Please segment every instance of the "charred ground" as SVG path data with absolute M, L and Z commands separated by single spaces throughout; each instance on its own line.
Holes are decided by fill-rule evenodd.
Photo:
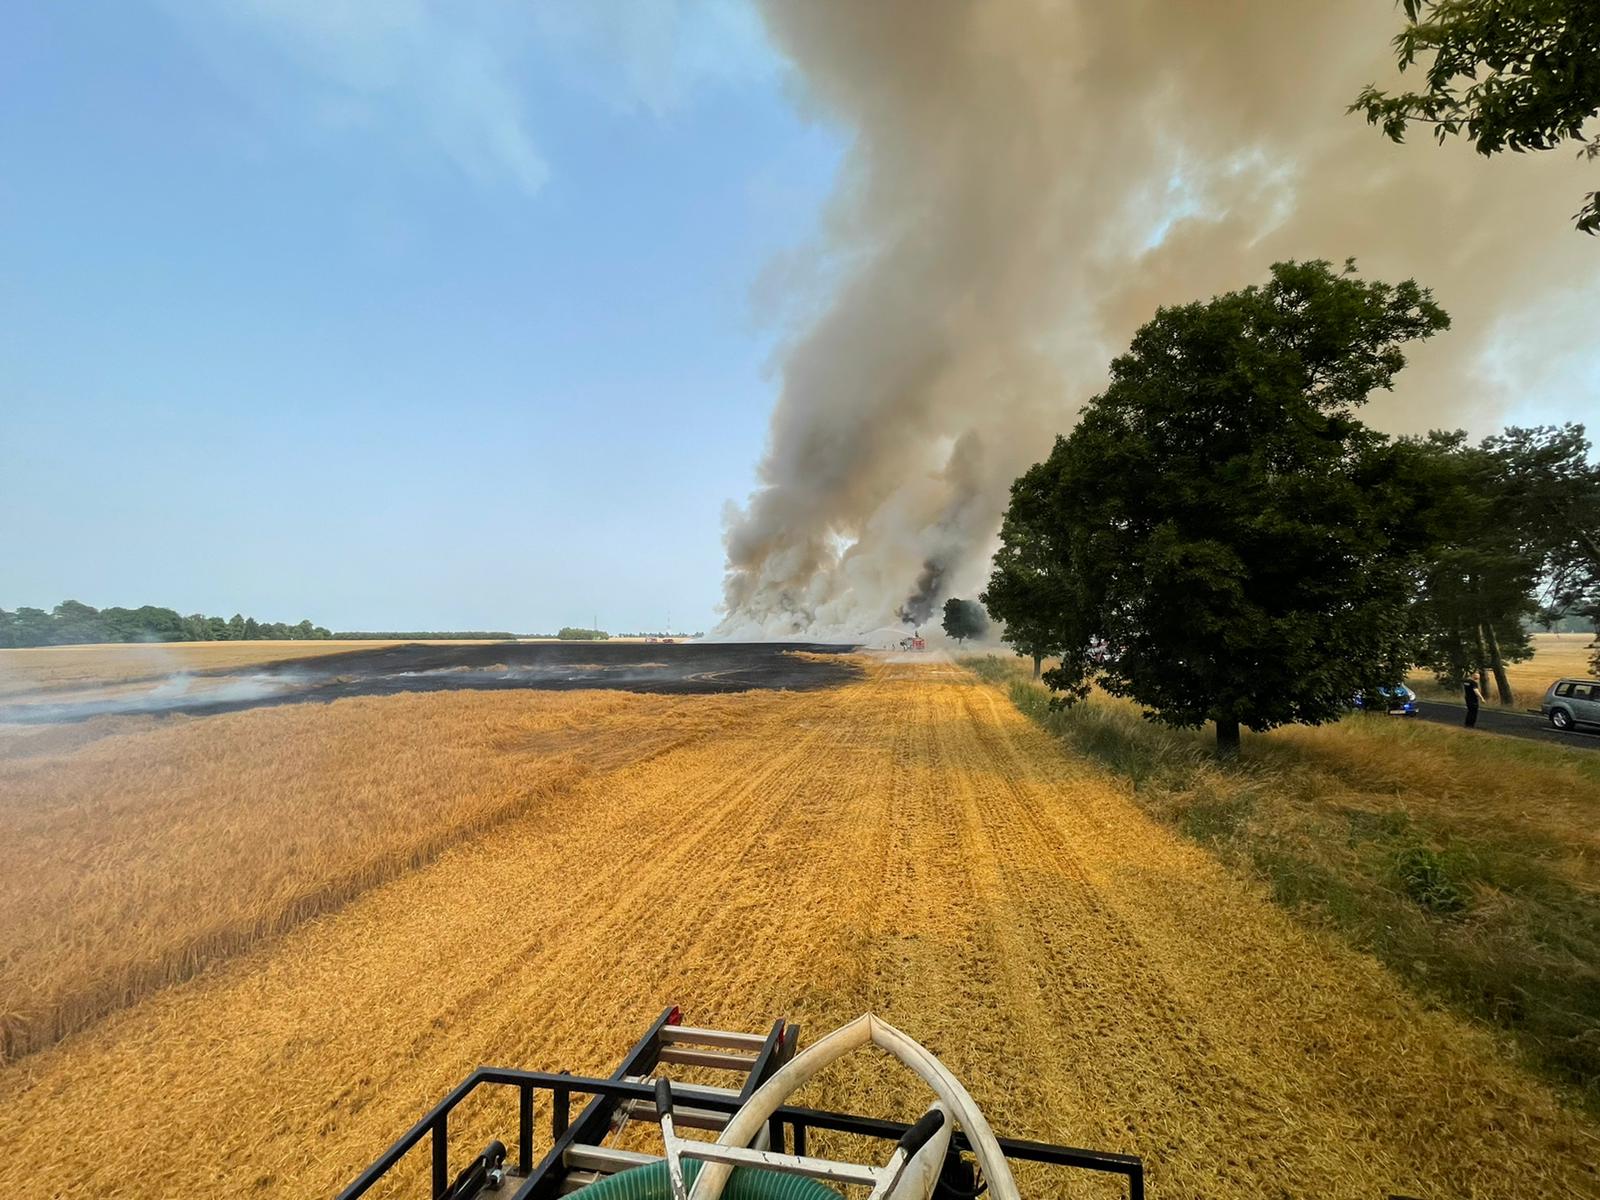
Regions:
M 0 721 L 24 723 L 70 721 L 111 714 L 216 714 L 266 706 L 414 692 L 521 689 L 553 690 L 612 689 L 659 694 L 719 693 L 778 689 L 802 691 L 836 686 L 858 677 L 860 671 L 842 657 L 853 646 L 799 642 L 655 644 L 631 642 L 545 643 L 506 642 L 471 644 L 406 644 L 226 669 L 152 675 L 115 694 L 87 687 L 54 690 L 49 696 L 0 708 Z

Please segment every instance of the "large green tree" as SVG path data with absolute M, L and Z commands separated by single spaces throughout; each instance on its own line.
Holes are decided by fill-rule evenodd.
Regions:
M 1420 56 L 1431 56 L 1421 89 L 1392 95 L 1368 84 L 1351 106 L 1398 143 L 1412 124 L 1428 125 L 1439 141 L 1462 134 L 1485 156 L 1509 149 L 1518 153 L 1553 149 L 1565 142 L 1582 141 L 1587 158 L 1600 157 L 1600 133 L 1591 138 L 1586 126 L 1600 114 L 1600 4 L 1594 0 L 1400 0 L 1407 25 L 1393 41 L 1401 71 L 1414 66 Z M 1600 192 L 1590 192 L 1574 218 L 1578 229 L 1591 235 L 1600 230 Z
M 1448 327 L 1448 317 L 1418 284 L 1368 282 L 1319 262 L 1276 264 L 1267 284 L 1158 312 L 1111 367 L 1111 381 L 1021 490 L 1036 512 L 1011 512 L 1004 554 L 1053 557 L 1060 587 L 1041 590 L 1043 608 L 1028 618 L 1059 632 L 1062 662 L 1043 676 L 1063 704 L 1084 697 L 1092 683 L 1137 701 L 1161 722 L 1193 728 L 1214 721 L 1219 750 L 1237 750 L 1241 725 L 1262 731 L 1289 722 L 1319 723 L 1341 715 L 1355 693 L 1397 682 L 1408 665 L 1407 610 L 1414 539 L 1407 518 L 1411 498 L 1392 445 L 1354 415 L 1375 388 L 1388 388 L 1405 363 L 1402 346 Z

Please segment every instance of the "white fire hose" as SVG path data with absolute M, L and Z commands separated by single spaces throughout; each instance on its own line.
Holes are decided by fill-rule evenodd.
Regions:
M 674 1196 L 684 1197 L 681 1158 L 688 1157 L 705 1160 L 687 1200 L 719 1200 L 734 1165 L 764 1167 L 873 1186 L 872 1200 L 926 1200 L 936 1182 L 952 1131 L 950 1118 L 964 1130 L 994 1200 L 1020 1200 L 1014 1179 L 990 1126 L 965 1088 L 936 1057 L 903 1032 L 867 1013 L 809 1046 L 771 1076 L 733 1116 L 714 1145 L 676 1138 L 669 1114 L 662 1123 Z M 933 1090 L 939 1100 L 909 1132 L 885 1167 L 866 1167 L 751 1149 L 751 1143 L 789 1096 L 829 1064 L 868 1043 L 881 1048 L 911 1069 Z

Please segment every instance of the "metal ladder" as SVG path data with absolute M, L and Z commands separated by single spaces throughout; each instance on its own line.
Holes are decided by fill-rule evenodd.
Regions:
M 709 1068 L 731 1074 L 739 1086 L 702 1086 L 674 1083 L 675 1091 L 687 1099 L 697 1094 L 713 1094 L 742 1101 L 763 1081 L 756 1073 L 772 1035 L 721 1030 L 669 1023 L 660 1028 L 656 1067 L 675 1065 Z M 659 1161 L 660 1155 L 574 1142 L 563 1155 L 567 1173 L 560 1185 L 560 1195 L 571 1194 L 610 1174 Z M 676 1126 L 720 1133 L 730 1119 L 729 1115 L 688 1104 L 673 1105 Z M 654 1099 L 622 1102 L 615 1106 L 607 1133 L 617 1133 L 633 1119 L 655 1124 L 660 1117 Z M 655 1073 L 624 1075 L 625 1080 L 654 1086 Z M 792 1041 L 784 1040 L 785 1058 L 793 1053 Z M 798 1027 L 789 1027 L 797 1038 Z
M 612 1074 L 613 1079 L 653 1086 L 662 1069 L 674 1066 L 708 1068 L 729 1075 L 728 1084 L 712 1086 L 673 1082 L 674 1118 L 678 1127 L 720 1133 L 730 1115 L 694 1104 L 697 1098 L 713 1097 L 742 1103 L 779 1067 L 793 1056 L 798 1045 L 799 1027 L 779 1019 L 766 1034 L 704 1028 L 683 1024 L 677 1008 L 664 1013 Z M 659 1161 L 661 1156 L 609 1146 L 605 1142 L 634 1119 L 654 1124 L 659 1118 L 654 1099 L 614 1100 L 596 1096 L 569 1122 L 563 1109 L 565 1098 L 557 1098 L 553 1146 L 528 1176 L 507 1172 L 505 1193 L 519 1200 L 532 1200 L 572 1194 L 610 1174 Z M 757 1144 L 766 1142 L 764 1130 Z

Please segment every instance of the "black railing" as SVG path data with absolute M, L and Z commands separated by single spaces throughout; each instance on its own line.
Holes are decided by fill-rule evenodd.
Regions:
M 340 1194 L 337 1200 L 357 1200 L 426 1135 L 432 1134 L 433 1196 L 442 1198 L 448 1186 L 448 1117 L 451 1110 L 481 1085 L 517 1087 L 519 1095 L 518 1173 L 525 1176 L 512 1200 L 527 1200 L 557 1189 L 565 1150 L 576 1142 L 596 1145 L 619 1101 L 654 1101 L 653 1084 L 624 1080 L 623 1075 L 635 1074 L 632 1054 L 614 1076 L 607 1079 L 489 1067 L 477 1068 Z M 1144 1171 L 1139 1157 L 1003 1137 L 998 1142 L 1007 1159 L 1120 1175 L 1127 1180 L 1129 1200 L 1144 1200 Z M 792 1144 L 796 1153 L 803 1152 L 807 1130 L 826 1130 L 896 1141 L 910 1128 L 904 1123 L 787 1105 L 776 1110 L 771 1119 L 775 1150 Z M 552 1092 L 552 1147 L 535 1169 L 533 1165 L 532 1098 L 535 1090 Z M 674 1084 L 674 1094 L 680 1102 L 732 1115 L 742 1105 L 743 1099 L 685 1084 Z M 571 1093 L 592 1097 L 580 1118 L 561 1129 L 559 1117 Z M 965 1135 L 957 1129 L 951 1143 L 955 1150 L 971 1152 Z M 664 1018 L 646 1039 L 654 1039 Z

